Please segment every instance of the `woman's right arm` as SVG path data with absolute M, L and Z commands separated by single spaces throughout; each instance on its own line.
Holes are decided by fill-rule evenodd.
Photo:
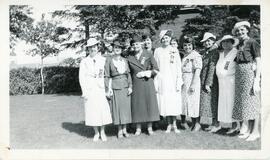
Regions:
M 86 91 L 87 93 L 86 84 L 87 84 L 85 76 L 86 70 L 86 68 L 84 60 L 82 60 L 80 64 L 79 71 L 79 81 L 81 88 L 82 93 L 82 97 L 85 97 L 87 95 Z

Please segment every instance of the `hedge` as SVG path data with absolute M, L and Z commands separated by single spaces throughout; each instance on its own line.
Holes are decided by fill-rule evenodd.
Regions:
M 78 76 L 79 68 L 75 67 L 68 67 L 55 66 L 51 67 L 44 67 L 43 73 L 44 77 L 44 83 L 45 89 L 44 87 L 45 94 L 68 93 L 81 93 Z M 41 92 L 41 82 L 40 69 L 38 68 L 16 68 L 18 69 L 14 69 L 10 70 L 10 95 L 36 94 L 40 94 Z

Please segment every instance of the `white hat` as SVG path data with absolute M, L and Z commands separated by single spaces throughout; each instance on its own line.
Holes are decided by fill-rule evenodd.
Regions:
M 161 30 L 159 37 L 161 39 L 166 35 L 170 36 L 171 38 L 172 34 L 172 30 Z
M 232 30 L 232 34 L 235 35 L 236 29 L 242 26 L 247 26 L 249 29 L 251 25 L 250 24 L 248 21 L 240 21 L 242 22 L 237 22 L 234 26 L 234 28 Z
M 86 47 L 93 46 L 101 42 L 95 38 L 89 38 L 87 41 Z
M 202 40 L 199 42 L 203 42 L 212 37 L 212 38 L 216 39 L 216 36 L 209 32 L 205 32 L 205 33 Z
M 218 43 L 221 44 L 223 40 L 224 41 L 230 39 L 232 39 L 234 42 L 233 46 L 237 46 L 239 44 L 239 40 L 238 39 L 233 37 L 234 36 L 228 35 L 224 35 L 226 36 L 223 36 L 221 40 L 220 39 Z

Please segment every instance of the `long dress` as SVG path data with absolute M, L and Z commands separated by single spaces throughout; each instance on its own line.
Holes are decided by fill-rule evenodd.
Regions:
M 224 53 L 225 52 L 220 53 L 220 56 L 216 66 L 216 73 L 218 77 L 219 85 L 219 89 L 218 110 L 218 121 L 226 123 L 231 123 L 235 120 L 232 119 L 232 113 L 234 104 L 235 96 L 235 67 L 236 63 L 234 61 L 235 58 L 237 53 L 237 49 L 233 48 L 229 53 L 228 52 L 225 58 Z
M 160 119 L 155 88 L 154 84 L 154 80 L 153 80 L 156 74 L 157 73 L 153 70 L 158 70 L 158 67 L 156 62 L 152 54 L 147 53 L 147 51 L 143 51 L 139 59 L 136 58 L 135 55 L 129 55 L 127 59 L 128 61 L 131 73 L 132 81 L 133 85 L 132 86 L 133 91 L 131 97 L 131 103 L 132 121 L 133 123 L 146 122 L 157 121 Z M 146 71 L 147 70 L 151 70 L 152 72 L 151 77 L 149 78 L 144 77 L 139 79 L 136 75 L 137 73 L 142 71 Z
M 182 80 L 181 61 L 180 57 L 179 52 L 177 49 L 170 46 L 169 46 L 165 48 L 160 47 L 155 50 L 154 55 L 155 58 L 157 62 L 159 68 L 159 72 L 155 79 L 156 83 L 156 87 L 158 91 L 157 93 L 160 115 L 163 116 L 177 116 L 181 114 L 182 114 L 181 95 L 181 87 L 183 82 Z
M 131 113 L 131 99 L 129 94 L 128 96 L 128 87 L 132 88 L 132 82 L 130 74 L 130 72 L 127 61 L 123 58 L 120 58 L 120 60 L 116 60 L 112 57 L 108 57 L 106 61 L 105 68 L 105 87 L 107 92 L 110 86 L 113 91 L 113 96 L 111 97 L 111 101 L 112 113 L 113 123 L 116 125 L 123 124 L 127 124 L 132 122 Z M 111 85 L 109 85 L 110 83 L 110 78 L 111 80 Z
M 201 80 L 201 84 L 200 103 L 200 116 L 202 117 L 213 118 L 217 118 L 218 97 L 218 81 L 216 73 L 216 64 L 218 60 L 219 55 L 218 51 L 216 49 L 209 51 L 205 50 L 202 55 L 202 63 L 203 63 L 201 72 L 200 76 Z M 210 86 L 211 90 L 210 94 L 206 91 L 205 87 L 206 85 Z
M 200 105 L 200 90 L 201 86 L 200 81 L 200 77 L 198 77 L 199 79 L 195 85 L 195 92 L 194 92 L 191 94 L 190 95 L 189 89 L 192 82 L 193 77 L 195 72 L 195 69 L 201 69 L 202 67 L 202 60 L 201 55 L 197 52 L 193 50 L 192 53 L 189 54 L 182 58 L 182 74 L 183 78 L 182 97 L 182 101 L 183 115 L 189 116 L 190 117 L 195 118 L 199 117 Z
M 106 58 L 102 57 L 99 53 L 92 58 L 89 56 L 83 59 L 80 64 L 79 75 L 79 80 L 82 91 L 82 96 L 84 97 L 85 119 L 85 125 L 90 126 L 100 126 L 112 123 L 112 120 L 109 105 L 105 95 L 104 78 L 104 71 L 105 59 Z
M 260 47 L 259 43 L 255 40 L 251 38 L 250 38 L 239 44 L 238 48 L 238 52 L 235 60 L 237 64 L 236 66 L 235 89 L 235 102 L 233 110 L 233 118 L 237 120 L 250 120 L 259 118 L 260 113 L 260 109 L 261 103 L 260 94 L 254 94 L 253 90 L 253 86 L 255 75 L 255 71 L 254 62 L 256 57 L 260 57 L 261 56 L 260 51 Z

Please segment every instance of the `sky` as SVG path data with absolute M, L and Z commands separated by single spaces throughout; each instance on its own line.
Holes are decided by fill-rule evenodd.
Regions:
M 24 64 L 39 63 L 42 61 L 41 60 L 40 56 L 35 56 L 27 55 L 26 52 L 31 46 L 26 44 L 22 41 L 17 44 L 15 48 L 16 57 L 10 57 L 10 61 L 15 61 L 16 64 Z M 57 3 L 53 5 L 48 5 L 48 3 L 46 3 L 44 7 L 44 4 L 40 5 L 34 5 L 32 10 L 33 12 L 34 13 L 30 16 L 35 19 L 35 22 L 41 19 L 43 13 L 45 13 L 45 19 L 48 20 L 52 20 L 52 17 L 48 13 L 52 12 L 56 10 L 62 10 L 67 9 L 71 6 L 58 5 Z M 70 57 L 76 58 L 80 55 L 74 53 L 76 52 L 76 51 L 70 49 L 66 50 L 65 50 L 55 57 L 51 56 L 49 56 L 44 59 L 44 63 L 47 64 L 54 63 L 58 63 L 62 61 L 64 59 Z M 73 28 L 77 26 L 77 25 L 74 21 L 70 20 L 62 20 L 62 25 L 64 26 Z

